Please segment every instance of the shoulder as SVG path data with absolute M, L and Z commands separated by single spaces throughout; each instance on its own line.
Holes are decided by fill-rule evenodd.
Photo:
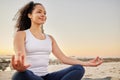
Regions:
M 49 35 L 48 36 L 52 39 L 53 39 L 52 35 L 47 34 Z
M 55 43 L 55 40 L 52 35 L 48 35 L 53 43 L 54 41 Z
M 25 34 L 25 31 L 17 31 L 15 34 L 15 36 L 25 36 L 26 32 Z
M 18 31 L 16 32 L 14 37 L 17 38 L 25 38 L 26 34 L 26 32 L 24 31 Z

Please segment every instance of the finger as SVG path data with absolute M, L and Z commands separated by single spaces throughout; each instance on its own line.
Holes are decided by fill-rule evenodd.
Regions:
M 13 68 L 15 68 L 15 56 L 13 54 L 11 62 Z
M 17 60 L 17 65 L 15 66 L 20 67 L 21 67 L 21 61 L 19 60 Z
M 99 56 L 98 58 L 98 56 L 91 61 L 94 62 L 98 61 Z
M 102 58 L 98 58 L 100 59 L 97 61 L 102 63 L 103 61 L 103 59 Z
M 22 54 L 18 53 L 17 60 L 17 66 L 20 67 L 21 67 L 21 55 Z
M 25 59 L 24 55 L 22 55 L 21 62 L 22 65 L 24 65 Z
M 15 69 L 17 69 L 17 60 L 16 62 L 15 56 L 11 57 L 13 58 L 12 61 L 12 67 Z
M 98 60 L 102 60 L 103 59 L 99 57 Z
M 29 64 L 27 65 L 25 65 L 25 67 L 26 69 L 32 65 Z
M 103 59 L 99 58 L 98 61 L 101 61 Z
M 18 53 L 18 57 L 17 61 L 18 65 L 17 66 L 21 67 L 22 65 L 22 61 L 21 63 L 22 57 L 22 56 L 20 52 Z
M 11 61 L 12 64 L 14 64 L 15 56 L 13 54 Z
M 98 65 L 102 64 L 102 61 L 98 61 L 100 62 L 97 62 L 97 66 Z
M 98 61 L 99 60 L 99 56 L 97 56 L 95 60 L 96 61 Z
M 28 65 L 23 66 L 19 68 L 18 67 L 18 71 L 22 72 L 25 71 L 29 66 L 30 68 L 30 64 Z

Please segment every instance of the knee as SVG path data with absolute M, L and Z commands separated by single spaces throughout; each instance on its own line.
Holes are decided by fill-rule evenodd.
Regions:
M 18 80 L 16 79 L 20 80 L 23 76 L 21 72 L 15 72 L 12 77 L 12 80 Z
M 74 65 L 72 66 L 74 70 L 79 70 L 83 75 L 85 72 L 85 68 L 83 66 L 79 65 Z
M 25 80 L 25 77 L 28 72 L 29 74 L 29 71 L 25 70 L 27 71 L 21 72 L 15 72 L 12 77 L 12 80 Z

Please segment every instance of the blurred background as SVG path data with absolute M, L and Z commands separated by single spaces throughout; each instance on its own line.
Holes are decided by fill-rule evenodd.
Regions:
M 120 0 L 34 0 L 32 1 L 39 2 L 43 4 L 47 12 L 47 20 L 44 26 L 45 33 L 52 35 L 54 37 L 62 51 L 68 56 L 87 57 L 93 57 L 97 56 L 104 57 L 120 57 Z M 28 2 L 32 0 L 1 0 L 0 5 L 0 55 L 10 55 L 14 54 L 13 45 L 14 31 L 15 33 L 14 26 L 16 21 L 12 20 L 19 9 L 23 6 Z M 51 55 L 51 59 L 55 56 Z

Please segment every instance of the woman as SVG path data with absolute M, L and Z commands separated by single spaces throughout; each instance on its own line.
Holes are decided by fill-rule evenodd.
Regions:
M 16 25 L 17 31 L 15 34 L 14 41 L 14 49 L 16 54 L 17 52 L 17 59 L 14 55 L 12 58 L 12 62 L 11 62 L 13 67 L 16 71 L 17 72 L 13 75 L 12 80 L 80 80 L 83 76 L 85 71 L 83 67 L 84 66 L 97 66 L 101 64 L 102 62 L 102 60 L 98 57 L 95 58 L 95 59 L 88 61 L 85 62 L 69 58 L 70 57 L 65 56 L 58 46 L 54 38 L 50 35 L 44 33 L 43 29 L 43 25 L 45 22 L 47 18 L 45 9 L 42 4 L 38 3 L 30 2 L 29 3 L 24 6 L 24 7 L 20 9 L 18 13 L 19 13 Z M 51 51 L 59 60 L 65 64 L 73 65 L 69 67 L 62 70 L 50 73 L 47 72 L 47 69 L 49 61 L 49 55 Z M 26 64 L 27 63 L 29 64 Z

